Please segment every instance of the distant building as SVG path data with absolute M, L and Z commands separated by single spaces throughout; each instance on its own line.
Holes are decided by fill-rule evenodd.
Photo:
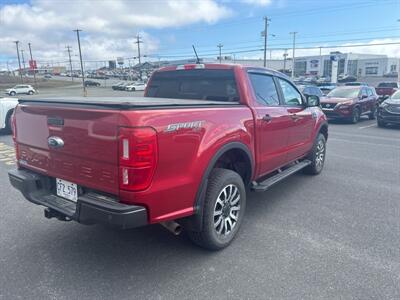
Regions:
M 398 59 L 393 58 L 389 58 L 385 55 L 358 54 L 354 53 L 348 53 L 332 52 L 328 55 L 299 57 L 295 60 L 295 76 L 316 75 L 326 77 L 330 76 L 332 68 L 332 59 L 334 55 L 338 62 L 338 74 L 352 75 L 357 77 L 380 76 L 390 72 L 398 71 L 399 67 Z

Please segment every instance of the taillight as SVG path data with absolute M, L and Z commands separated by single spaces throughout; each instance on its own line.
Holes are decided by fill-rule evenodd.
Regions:
M 11 117 L 11 121 L 12 137 L 14 143 L 15 151 L 17 165 L 19 168 L 19 152 L 17 140 L 17 133 L 16 122 L 16 118 L 15 113 L 16 109 L 15 109 Z
M 119 130 L 119 181 L 120 189 L 124 190 L 135 191 L 143 190 L 149 187 L 155 171 L 157 163 L 157 136 L 156 132 L 153 128 L 147 127 L 135 128 L 121 127 Z

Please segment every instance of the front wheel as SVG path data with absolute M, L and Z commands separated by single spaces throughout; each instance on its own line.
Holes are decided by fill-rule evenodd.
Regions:
M 13 90 L 11 93 L 10 91 L 10 96 L 15 96 L 16 94 L 15 90 L 14 92 Z
M 28 94 L 31 95 L 35 92 L 32 91 L 29 91 Z
M 212 172 L 209 178 L 208 184 L 203 206 L 203 224 L 202 231 L 198 232 L 192 231 L 188 232 L 189 238 L 198 245 L 209 250 L 220 250 L 228 246 L 234 239 L 239 229 L 243 219 L 246 205 L 246 192 L 242 178 L 235 172 L 231 170 L 216 168 Z
M 376 119 L 377 111 L 377 109 L 375 105 L 372 109 L 372 110 L 368 116 L 370 120 L 372 120 Z
M 351 122 L 354 124 L 358 123 L 360 119 L 360 114 L 361 116 L 360 110 L 358 108 L 354 108 L 352 114 Z
M 383 128 L 387 126 L 386 122 L 385 122 L 382 120 L 378 118 L 377 121 L 378 128 L 379 127 Z
M 308 158 L 311 162 L 312 163 L 303 170 L 308 174 L 315 175 L 320 174 L 324 166 L 326 155 L 326 140 L 324 135 L 320 133 L 319 133 L 315 141 L 312 149 L 308 156 Z

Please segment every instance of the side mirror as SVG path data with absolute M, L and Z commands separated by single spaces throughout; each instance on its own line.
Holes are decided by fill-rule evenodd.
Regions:
M 307 107 L 313 107 L 320 106 L 320 98 L 318 96 L 314 95 L 305 95 L 307 103 Z

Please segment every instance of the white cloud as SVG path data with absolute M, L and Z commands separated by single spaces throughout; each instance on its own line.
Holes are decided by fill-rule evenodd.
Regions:
M 252 5 L 259 6 L 267 6 L 271 4 L 272 2 L 272 0 L 241 0 L 241 2 Z
M 73 1 L 59 0 L 32 0 L 31 4 L 12 4 L 0 6 L 0 56 L 15 57 L 15 45 L 13 41 L 18 39 L 21 43 L 21 47 L 26 50 L 28 41 L 32 43 L 35 58 L 58 61 L 66 59 L 65 45 L 70 44 L 77 55 L 76 36 L 72 30 L 78 28 L 83 30 L 81 37 L 84 58 L 93 60 L 114 58 L 118 56 L 137 56 L 133 39 L 139 31 L 143 37 L 143 54 L 156 50 L 159 43 L 158 39 L 147 34 L 146 29 L 173 28 L 198 23 L 212 24 L 232 15 L 232 11 L 227 7 L 212 0 L 193 1 L 187 0 L 148 1 L 144 0 L 135 1 L 123 0 L 94 1 L 86 0 Z

